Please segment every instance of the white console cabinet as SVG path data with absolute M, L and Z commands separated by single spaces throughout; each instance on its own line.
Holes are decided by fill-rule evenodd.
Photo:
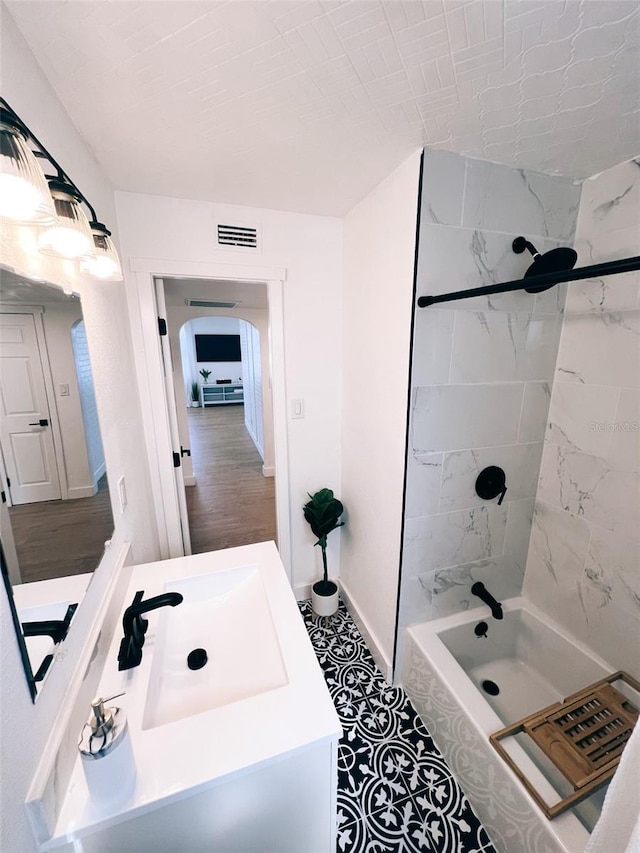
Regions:
M 117 600 L 122 608 L 143 588 L 147 599 L 168 589 L 181 592 L 180 608 L 167 608 L 150 619 L 141 661 L 128 671 L 117 668 L 122 629 L 105 640 L 103 672 L 97 677 L 96 695 L 114 697 L 127 714 L 128 732 L 137 770 L 134 790 L 118 790 L 119 779 L 114 775 L 111 802 L 99 790 L 89 791 L 76 743 L 86 712 L 73 711 L 54 748 L 45 754 L 26 801 L 34 833 L 35 850 L 63 853 L 301 853 L 336 853 L 339 719 L 274 542 L 265 542 L 129 567 Z M 206 649 L 209 670 L 189 670 L 188 657 L 193 647 Z M 66 778 L 61 782 L 62 755 L 67 763 Z M 103 761 L 108 774 L 109 755 Z
M 243 384 L 234 383 L 228 384 L 200 384 L 200 400 L 202 407 L 226 404 L 238 404 L 244 402 Z

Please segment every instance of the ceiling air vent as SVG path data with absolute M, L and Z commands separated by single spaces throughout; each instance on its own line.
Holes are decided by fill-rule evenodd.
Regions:
M 191 299 L 187 298 L 184 302 L 189 306 L 207 308 L 232 309 L 238 306 L 239 302 L 216 301 L 208 300 Z
M 223 224 L 219 223 L 217 226 L 217 241 L 219 246 L 229 248 L 240 249 L 259 250 L 259 240 L 258 229 L 252 226 L 234 225 Z

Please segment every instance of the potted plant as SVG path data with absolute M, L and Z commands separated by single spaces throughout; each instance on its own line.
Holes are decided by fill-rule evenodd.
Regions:
M 198 372 L 202 375 L 205 384 L 208 383 L 208 379 L 211 374 L 211 370 L 202 369 Z
M 309 494 L 311 500 L 303 506 L 304 516 L 317 539 L 316 545 L 321 546 L 323 565 L 323 579 L 314 583 L 312 587 L 312 609 L 319 616 L 329 616 L 334 614 L 338 607 L 338 587 L 336 583 L 328 579 L 326 550 L 328 534 L 345 523 L 338 520 L 344 511 L 343 504 L 335 498 L 332 489 L 323 488 L 313 495 Z
M 198 382 L 194 380 L 191 383 L 191 407 L 200 407 L 199 391 L 199 387 Z

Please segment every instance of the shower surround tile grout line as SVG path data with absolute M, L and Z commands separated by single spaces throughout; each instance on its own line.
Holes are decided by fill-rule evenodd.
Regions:
M 299 602 L 300 611 L 343 727 L 338 749 L 338 822 L 337 853 L 492 853 L 496 851 L 463 792 L 402 688 L 387 684 L 342 601 L 335 617 L 317 620 L 313 615 L 310 601 Z

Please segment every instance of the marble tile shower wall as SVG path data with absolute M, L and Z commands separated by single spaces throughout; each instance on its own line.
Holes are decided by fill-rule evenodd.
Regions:
M 521 593 L 551 389 L 561 328 L 564 290 L 557 288 L 535 296 L 522 292 L 470 299 L 417 310 L 414 337 L 400 615 L 400 628 L 481 604 L 469 593 L 474 580 L 483 580 L 498 599 Z M 572 244 L 581 188 L 564 179 L 505 167 L 440 151 L 425 151 L 418 258 L 418 294 L 440 293 L 520 278 L 532 259 L 512 253 L 512 239 L 522 233 L 541 250 Z M 473 487 L 478 473 L 487 465 L 499 465 L 506 471 L 508 492 L 501 506 L 478 498 Z
M 617 667 L 627 670 L 640 679 L 638 652 L 640 637 L 640 272 L 568 284 L 566 310 L 551 402 L 524 587 L 526 595 Z M 584 182 L 575 243 L 581 265 L 637 255 L 640 242 L 640 160 L 631 160 Z

